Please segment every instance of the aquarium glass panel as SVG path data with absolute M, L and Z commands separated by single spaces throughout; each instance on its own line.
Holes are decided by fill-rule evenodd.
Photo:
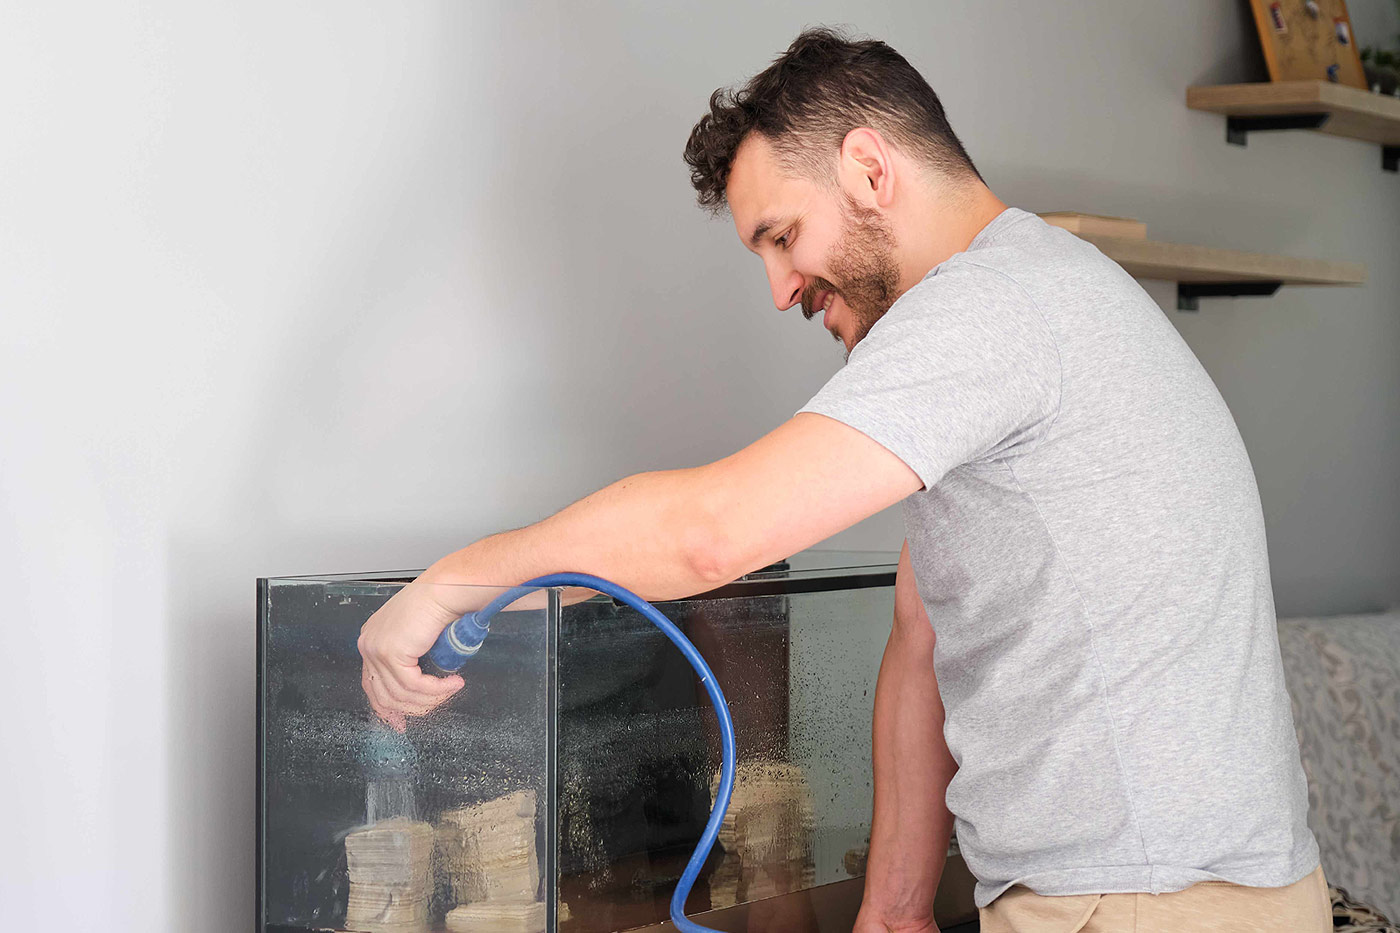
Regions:
M 259 755 L 259 914 L 265 929 L 386 931 L 391 932 L 480 927 L 456 908 L 487 901 L 510 904 L 506 914 L 540 930 L 546 926 L 550 841 L 554 822 L 550 805 L 551 614 L 541 598 L 535 607 L 502 612 L 492 620 L 490 637 L 463 670 L 466 687 L 431 715 L 408 718 L 406 733 L 395 733 L 372 715 L 361 686 L 361 661 L 356 644 L 362 624 L 403 585 L 386 579 L 271 579 L 261 583 Z M 499 589 L 455 587 L 454 599 L 484 605 Z
M 259 918 L 265 930 L 444 931 L 618 931 L 664 922 L 672 892 L 709 816 L 720 763 L 719 730 L 708 695 L 679 650 L 633 608 L 587 590 L 538 591 L 492 619 L 490 636 L 462 670 L 466 688 L 433 713 L 410 719 L 402 737 L 376 722 L 362 693 L 356 640 L 361 625 L 413 575 L 265 579 L 260 584 Z M 706 657 L 727 699 L 735 723 L 739 779 L 719 840 L 689 898 L 688 913 L 762 902 L 769 904 L 765 929 L 816 929 L 810 899 L 792 894 L 860 877 L 871 810 L 870 732 L 875 680 L 893 612 L 894 554 L 812 551 L 701 596 L 656 604 Z M 450 599 L 482 605 L 499 589 L 457 588 Z

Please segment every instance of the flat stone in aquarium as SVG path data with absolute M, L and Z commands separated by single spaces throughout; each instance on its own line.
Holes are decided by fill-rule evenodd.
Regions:
M 418 933 L 427 929 L 429 902 L 432 890 L 431 865 L 434 829 L 425 822 L 398 819 L 384 821 L 350 834 L 345 838 L 348 872 L 350 881 L 345 928 L 356 933 Z

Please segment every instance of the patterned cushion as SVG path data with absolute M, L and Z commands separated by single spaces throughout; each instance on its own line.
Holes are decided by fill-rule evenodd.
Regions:
M 1329 885 L 1329 893 L 1332 903 L 1334 933 L 1400 933 L 1400 928 L 1390 923 L 1386 917 L 1365 904 L 1353 899 L 1346 890 Z
M 1376 615 L 1278 620 L 1279 641 L 1309 792 L 1309 823 L 1318 841 L 1327 879 L 1391 917 L 1400 917 L 1400 611 Z M 1390 929 L 1383 926 L 1356 929 Z

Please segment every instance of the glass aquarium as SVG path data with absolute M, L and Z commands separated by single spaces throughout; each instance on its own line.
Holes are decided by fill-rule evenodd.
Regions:
M 414 575 L 386 573 L 263 579 L 258 591 L 258 918 L 262 931 L 351 930 L 366 933 L 459 930 L 589 933 L 645 928 L 666 920 L 669 898 L 707 820 L 720 761 L 718 728 L 708 695 L 681 654 L 643 616 L 605 596 L 541 590 L 492 618 L 490 636 L 463 669 L 466 687 L 432 714 L 410 719 L 402 736 L 377 723 L 363 695 L 357 639 L 361 625 Z M 871 813 L 870 730 L 876 676 L 893 613 L 895 554 L 811 551 L 700 596 L 656 604 L 695 644 L 719 678 L 735 723 L 739 773 L 721 836 L 690 896 L 689 914 L 764 903 L 773 930 L 818 929 L 819 896 L 791 896 L 843 883 L 858 894 Z M 477 598 L 485 603 L 500 590 L 480 586 Z

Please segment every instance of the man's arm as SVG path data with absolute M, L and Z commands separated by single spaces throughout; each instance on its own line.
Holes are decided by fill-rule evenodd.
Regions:
M 902 460 L 863 433 L 822 415 L 803 412 L 740 452 L 703 467 L 635 475 L 610 485 L 534 525 L 489 537 L 442 559 L 376 613 L 363 627 L 359 644 L 364 660 L 363 685 L 376 714 L 401 729 L 404 715 L 425 713 L 462 687 L 461 677 L 437 679 L 423 674 L 416 665 L 446 624 L 473 607 L 455 584 L 511 585 L 547 573 L 571 571 L 601 576 L 651 599 L 677 599 L 712 588 L 812 545 L 905 498 L 923 484 Z
M 944 802 L 946 789 L 957 768 L 943 736 L 944 712 L 933 666 L 935 635 L 917 590 L 906 542 L 897 571 L 894 622 L 877 680 L 873 736 L 874 806 L 864 897 L 854 933 L 936 931 L 933 914 L 934 897 L 945 863 L 953 819 Z

